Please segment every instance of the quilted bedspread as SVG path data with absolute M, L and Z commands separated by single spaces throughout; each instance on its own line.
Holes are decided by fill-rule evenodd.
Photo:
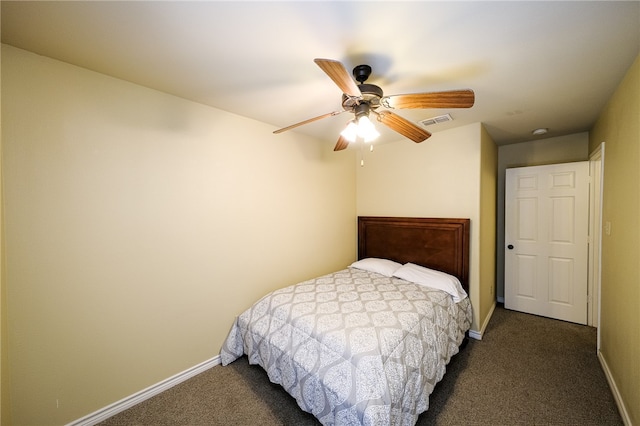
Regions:
M 272 382 L 279 384 L 296 399 L 302 409 L 313 414 L 324 425 L 414 425 L 420 413 L 428 410 L 429 396 L 437 382 L 441 380 L 451 356 L 457 353 L 465 333 L 471 325 L 472 313 L 468 297 L 455 304 L 447 293 L 376 273 L 352 268 L 347 269 L 275 291 L 265 296 L 237 318 L 221 350 L 221 361 L 224 366 L 247 353 L 249 363 L 262 365 Z

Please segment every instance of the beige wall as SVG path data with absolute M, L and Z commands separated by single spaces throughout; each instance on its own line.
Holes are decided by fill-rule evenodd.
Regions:
M 482 154 L 490 156 L 492 142 L 480 123 L 435 133 L 427 141 L 417 144 L 404 140 L 378 146 L 373 153 L 365 154 L 365 166 L 357 169 L 357 215 L 471 218 L 470 281 L 470 296 L 474 309 L 473 330 L 478 331 L 485 318 L 480 316 L 489 310 L 481 304 L 481 295 L 496 283 L 481 281 L 481 260 L 486 266 L 485 272 L 489 277 L 491 266 L 496 260 L 493 256 L 480 256 L 480 238 L 482 225 L 490 226 L 481 220 L 481 191 L 490 196 L 489 188 L 491 184 L 490 171 L 482 168 Z M 491 234 L 489 226 L 485 229 L 488 239 L 495 239 L 495 233 Z
M 498 150 L 498 177 L 497 230 L 497 297 L 503 300 L 504 296 L 504 226 L 505 169 L 514 167 L 532 166 L 588 160 L 589 154 L 589 136 L 587 132 L 583 132 L 570 135 L 501 146 Z
M 479 273 L 480 279 L 480 289 L 479 318 L 483 321 L 479 326 L 482 332 L 486 328 L 490 315 L 495 307 L 496 299 L 496 210 L 498 149 L 483 125 L 481 134 L 480 205 L 480 239 L 479 243 L 480 269 Z
M 2 154 L 1 119 L 0 122 L 0 425 L 7 426 L 11 424 L 10 412 L 8 408 L 10 403 L 9 396 L 10 387 L 9 376 L 7 327 L 6 290 L 6 286 L 4 260 L 4 227 L 2 193 L 3 184 L 1 178 L 2 174 Z M 2 67 L 2 55 L 0 50 L 0 71 Z M 0 91 L 0 118 L 1 116 L 1 89 Z M 0 87 L 1 85 L 1 72 L 0 74 Z
M 350 150 L 336 154 L 329 145 L 293 134 L 272 135 L 270 126 L 3 45 L 2 82 L 2 122 L 9 354 L 13 422 L 18 425 L 62 424 L 81 417 L 217 355 L 234 317 L 267 291 L 343 267 L 355 259 L 355 156 Z
M 603 202 L 602 220 L 611 224 L 610 235 L 602 234 L 600 353 L 603 364 L 609 370 L 625 409 L 628 421 L 634 425 L 640 424 L 640 230 L 640 60 L 639 56 L 600 115 L 590 134 L 589 143 L 590 150 L 596 149 L 601 142 L 605 142 Z

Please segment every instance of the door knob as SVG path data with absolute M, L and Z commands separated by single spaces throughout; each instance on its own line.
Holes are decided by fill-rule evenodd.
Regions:
M 510 250 L 514 249 L 514 246 L 511 244 L 510 244 L 506 247 Z

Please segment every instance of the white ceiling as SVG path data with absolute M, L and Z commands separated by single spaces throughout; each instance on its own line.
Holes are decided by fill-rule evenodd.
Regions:
M 455 121 L 427 127 L 431 133 L 475 122 L 482 122 L 498 145 L 532 140 L 531 129 L 549 127 L 546 138 L 588 130 L 640 51 L 640 1 L 499 2 L 361 1 L 312 2 L 180 1 L 129 1 L 13 2 L 1 1 L 1 42 L 273 125 L 274 130 L 319 115 L 341 109 L 341 92 L 313 61 L 315 57 L 341 60 L 348 70 L 364 62 L 374 69 L 368 82 L 383 87 L 385 95 L 473 88 L 477 101 L 471 109 L 398 110 L 394 111 L 413 122 L 450 112 Z M 350 116 L 343 114 L 298 127 L 294 131 L 330 141 L 331 148 Z M 398 134 L 385 129 L 381 141 L 403 140 Z

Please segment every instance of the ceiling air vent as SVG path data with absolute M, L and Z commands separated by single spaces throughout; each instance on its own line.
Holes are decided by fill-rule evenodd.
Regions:
M 453 120 L 450 114 L 444 114 L 446 115 L 442 115 L 422 120 L 420 122 L 424 127 L 445 122 L 451 121 Z

